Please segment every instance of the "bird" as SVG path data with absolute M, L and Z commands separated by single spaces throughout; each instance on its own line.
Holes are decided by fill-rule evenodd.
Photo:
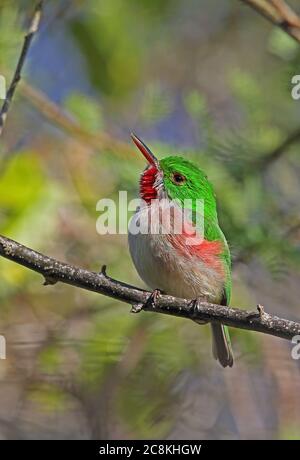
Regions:
M 152 301 L 157 300 L 157 296 L 163 293 L 177 297 L 190 299 L 192 303 L 202 301 L 229 306 L 232 288 L 231 269 L 231 257 L 228 243 L 219 225 L 215 192 L 204 171 L 191 161 L 180 156 L 168 156 L 159 160 L 136 134 L 131 133 L 132 140 L 147 161 L 147 165 L 140 177 L 139 192 L 141 201 L 129 223 L 128 230 L 128 240 L 130 254 L 139 276 L 152 291 Z M 212 350 L 214 358 L 224 367 L 233 367 L 233 353 L 227 325 L 211 321 L 212 337 Z M 202 235 L 198 236 L 196 226 L 197 214 L 196 203 L 203 203 L 203 210 L 199 213 L 203 218 Z M 163 216 L 170 215 L 170 221 L 174 224 L 176 216 L 184 223 L 178 232 L 171 224 L 167 228 Z

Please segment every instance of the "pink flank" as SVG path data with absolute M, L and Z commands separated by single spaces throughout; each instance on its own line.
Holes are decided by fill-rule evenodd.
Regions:
M 223 267 L 222 260 L 220 256 L 222 252 L 222 243 L 218 241 L 210 241 L 203 239 L 200 240 L 199 237 L 191 235 L 190 231 L 187 234 L 185 231 L 181 234 L 170 234 L 166 236 L 172 245 L 180 254 L 182 256 L 189 258 L 193 257 L 198 258 L 203 262 L 209 267 L 217 271 L 218 273 L 223 274 Z

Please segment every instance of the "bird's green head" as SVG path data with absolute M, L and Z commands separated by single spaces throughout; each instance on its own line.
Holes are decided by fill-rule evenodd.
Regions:
M 141 175 L 140 186 L 140 192 L 141 198 L 148 202 L 156 198 L 168 198 L 172 200 L 177 200 L 184 206 L 184 200 L 203 200 L 206 212 L 212 216 L 216 214 L 216 201 L 213 188 L 206 175 L 200 168 L 193 163 L 179 156 L 171 156 L 158 160 L 151 151 L 136 135 L 132 134 L 132 139 L 147 160 L 148 166 Z

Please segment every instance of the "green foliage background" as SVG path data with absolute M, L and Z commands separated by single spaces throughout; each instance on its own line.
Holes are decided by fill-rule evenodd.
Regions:
M 99 0 L 60 2 L 48 0 L 40 33 L 36 40 L 25 71 L 25 82 L 40 90 L 77 121 L 90 136 L 107 133 L 111 136 L 112 146 L 98 149 L 61 129 L 58 123 L 49 121 L 20 88 L 11 110 L 1 145 L 0 210 L 0 232 L 55 257 L 94 270 L 107 263 L 110 276 L 142 286 L 129 257 L 125 235 L 97 235 L 95 225 L 97 217 L 96 204 L 100 198 L 117 198 L 119 190 L 128 190 L 131 199 L 137 195 L 139 173 L 145 165 L 138 154 L 120 154 L 113 145 L 113 139 L 129 143 L 129 131 L 135 131 L 161 156 L 178 153 L 194 160 L 205 170 L 215 186 L 221 224 L 231 247 L 234 264 L 233 305 L 248 307 L 262 302 L 267 311 L 290 318 L 299 318 L 300 234 L 299 197 L 299 139 L 274 160 L 271 153 L 291 134 L 299 129 L 300 103 L 291 98 L 291 77 L 300 73 L 300 46 L 236 1 L 201 1 Z M 165 438 L 300 438 L 299 365 L 291 359 L 289 345 L 274 338 L 236 330 L 232 332 L 236 361 L 233 370 L 221 370 L 211 356 L 209 328 L 177 319 L 147 314 L 129 315 L 128 308 L 111 299 L 65 286 L 43 287 L 39 276 L 5 260 L 0 260 L 1 333 L 8 339 L 7 361 L 0 363 L 2 420 L 9 418 L 10 430 L 0 421 L 4 437 Z M 0 70 L 9 80 L 14 68 L 33 1 L 0 1 Z

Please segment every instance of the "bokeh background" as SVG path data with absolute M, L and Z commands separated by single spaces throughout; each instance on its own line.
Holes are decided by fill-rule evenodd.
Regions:
M 53 257 L 96 271 L 107 263 L 109 276 L 143 287 L 130 259 L 126 235 L 100 236 L 96 233 L 96 203 L 101 197 L 117 198 L 119 190 L 128 190 L 130 199 L 137 196 L 139 173 L 144 167 L 143 159 L 130 144 L 129 133 L 134 129 L 158 155 L 179 154 L 195 160 L 207 172 L 216 189 L 221 224 L 228 239 L 233 257 L 233 305 L 253 309 L 259 302 L 270 313 L 299 321 L 300 309 L 300 160 L 300 103 L 291 98 L 291 77 L 300 73 L 300 45 L 237 0 L 86 0 L 47 1 L 40 31 L 33 44 L 0 144 L 0 232 Z M 63 285 L 42 287 L 42 277 L 8 261 L 0 259 L 0 331 L 7 339 L 7 359 L 0 361 L 0 438 L 137 439 L 285 439 L 300 438 L 300 387 L 299 362 L 292 359 L 290 342 L 246 331 L 231 330 L 235 357 L 235 367 L 223 370 L 212 358 L 209 327 L 197 325 L 187 320 L 146 313 L 129 315 L 129 306 L 102 296 Z M 0 1 L 0 71 L 9 81 L 16 64 L 23 38 L 35 1 Z M 295 139 L 280 148 L 291 134 Z M 299 11 L 300 3 L 289 1 Z

